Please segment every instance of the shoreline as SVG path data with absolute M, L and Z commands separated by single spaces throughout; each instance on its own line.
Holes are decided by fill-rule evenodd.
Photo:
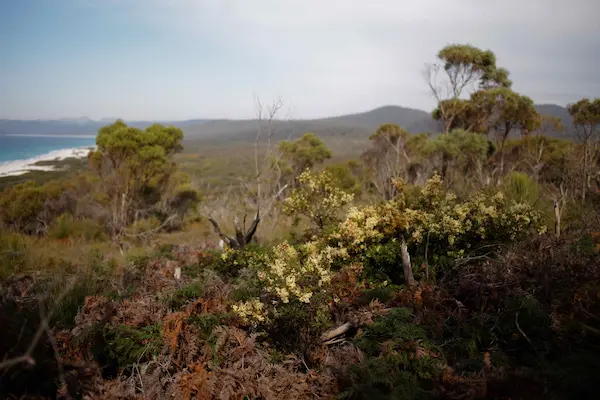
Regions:
M 87 157 L 88 153 L 96 147 L 94 146 L 83 146 L 85 147 L 71 148 L 52 151 L 29 159 L 8 161 L 0 163 L 0 178 L 5 177 L 22 175 L 34 171 L 55 171 L 57 170 L 54 166 L 46 165 L 34 165 L 39 162 L 60 161 L 72 158 L 83 158 Z

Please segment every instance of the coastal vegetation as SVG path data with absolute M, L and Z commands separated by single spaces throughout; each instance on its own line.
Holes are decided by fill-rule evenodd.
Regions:
M 258 104 L 254 136 L 246 141 L 185 142 L 182 129 L 158 124 L 139 129 L 120 120 L 99 129 L 95 148 L 84 161 L 69 161 L 71 168 L 62 172 L 34 173 L 3 180 L 0 195 L 0 398 L 123 399 L 546 399 L 595 398 L 600 339 L 600 99 L 583 99 L 568 106 L 573 125 L 569 136 L 560 120 L 539 114 L 530 98 L 513 90 L 508 69 L 498 66 L 494 52 L 467 45 L 449 45 L 439 52 L 436 62 L 427 66 L 427 84 L 438 104 L 432 115 L 438 129 L 416 134 L 387 120 L 360 141 L 305 132 L 282 139 L 276 117 L 283 103 Z

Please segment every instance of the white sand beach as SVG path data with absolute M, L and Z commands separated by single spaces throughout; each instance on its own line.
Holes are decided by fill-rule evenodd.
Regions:
M 44 154 L 35 157 L 30 159 L 9 161 L 4 163 L 0 163 L 0 177 L 21 175 L 31 171 L 51 171 L 55 169 L 53 166 L 37 166 L 32 164 L 42 161 L 59 161 L 71 158 L 86 158 L 89 152 L 95 146 L 85 146 L 87 147 L 74 148 L 57 150 Z

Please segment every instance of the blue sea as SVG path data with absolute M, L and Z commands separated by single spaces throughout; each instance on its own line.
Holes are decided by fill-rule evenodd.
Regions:
M 32 159 L 57 150 L 94 146 L 95 144 L 95 136 L 55 135 L 0 135 L 0 164 L 11 161 Z

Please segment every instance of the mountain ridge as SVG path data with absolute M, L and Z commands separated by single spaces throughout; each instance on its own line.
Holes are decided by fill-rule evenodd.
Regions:
M 430 132 L 438 132 L 440 128 L 439 123 L 433 120 L 430 113 L 419 109 L 394 105 L 385 105 L 368 111 L 328 117 L 308 119 L 272 120 L 273 139 L 284 139 L 290 137 L 296 137 L 306 132 L 312 132 L 325 136 L 339 136 L 368 137 L 380 124 L 391 123 L 399 125 L 411 133 Z M 154 121 L 125 120 L 126 124 L 143 129 L 155 123 L 173 125 L 182 129 L 188 139 L 212 138 L 230 139 L 247 139 L 255 135 L 259 120 L 253 119 L 188 119 L 190 120 L 172 121 L 168 120 Z M 115 120 L 110 119 L 92 120 L 86 117 L 79 118 L 48 120 L 49 119 L 31 120 L 0 119 L 0 134 L 79 134 L 84 135 L 94 134 L 103 126 Z M 554 116 L 560 118 L 567 129 L 571 128 L 572 121 L 566 108 L 555 104 L 539 104 L 535 107 L 541 114 Z

